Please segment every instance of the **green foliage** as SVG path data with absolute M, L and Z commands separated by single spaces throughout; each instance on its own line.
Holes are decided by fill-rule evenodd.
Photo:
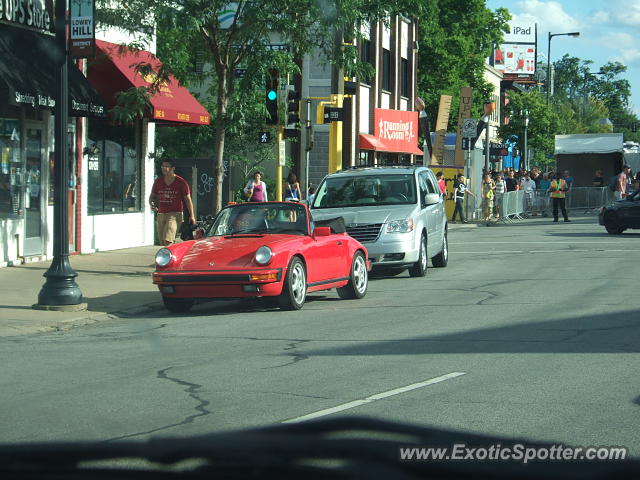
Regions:
M 534 163 L 541 166 L 547 163 L 546 154 L 553 154 L 555 138 L 553 132 L 557 132 L 560 124 L 560 120 L 557 114 L 549 108 L 543 95 L 535 89 L 526 93 L 518 92 L 509 92 L 509 101 L 503 113 L 511 118 L 509 123 L 500 127 L 499 133 L 502 138 L 507 138 L 512 135 L 517 135 L 519 139 L 523 139 L 525 122 L 525 112 L 528 112 L 529 122 L 527 130 L 528 136 L 528 146 L 535 151 Z
M 584 60 L 566 55 L 554 64 L 554 93 L 551 97 L 551 103 L 560 120 L 558 134 L 623 132 L 625 140 L 638 140 L 638 133 L 631 132 L 631 125 L 639 120 L 629 107 L 631 92 L 629 81 L 621 77 L 628 68 L 619 62 L 610 62 L 597 69 L 591 60 Z M 602 121 L 609 119 L 613 124 L 613 129 Z
M 511 17 L 506 9 L 500 8 L 494 12 L 486 8 L 484 0 L 424 0 L 424 14 L 418 21 L 420 39 L 418 85 L 419 96 L 424 99 L 429 117 L 433 126 L 438 110 L 440 95 L 445 94 L 452 96 L 450 123 L 451 129 L 456 129 L 460 87 L 469 86 L 474 89 L 473 116 L 481 116 L 483 100 L 489 98 L 494 88 L 484 80 L 485 60 L 491 53 L 494 45 L 502 43 L 502 33 L 507 31 L 507 23 Z

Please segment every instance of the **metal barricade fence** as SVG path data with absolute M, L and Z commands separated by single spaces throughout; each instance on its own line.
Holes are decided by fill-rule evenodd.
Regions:
M 521 218 L 521 214 L 530 215 L 541 215 L 546 216 L 552 214 L 552 204 L 549 190 L 538 190 L 524 192 L 523 190 L 505 193 L 500 204 L 500 215 L 502 220 L 509 221 L 515 218 Z M 613 194 L 608 187 L 573 187 L 567 193 L 565 202 L 567 210 L 579 211 L 581 210 L 585 213 L 596 213 L 599 208 L 614 200 Z
M 581 210 L 585 213 L 595 213 L 601 207 L 612 201 L 614 197 L 612 191 L 607 187 L 573 187 L 567 192 L 566 201 L 566 206 L 567 210 Z
M 521 215 L 524 213 L 525 195 L 525 191 L 513 191 L 504 193 L 498 202 L 499 206 L 499 213 L 501 221 L 510 222 L 515 218 L 522 219 Z

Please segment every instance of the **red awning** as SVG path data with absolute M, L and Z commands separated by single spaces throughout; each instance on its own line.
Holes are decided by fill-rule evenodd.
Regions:
M 423 152 L 415 145 L 409 145 L 401 151 L 395 146 L 388 145 L 373 135 L 360 133 L 359 136 L 359 148 L 362 150 L 370 150 L 394 153 L 399 153 L 419 155 L 423 155 Z
M 112 108 L 115 104 L 115 94 L 133 87 L 143 87 L 152 84 L 153 78 L 144 78 L 135 71 L 136 64 L 149 63 L 156 71 L 162 63 L 149 51 L 126 49 L 120 54 L 120 46 L 106 41 L 96 40 L 98 53 L 95 60 L 89 62 L 88 75 L 89 81 L 103 97 Z M 151 97 L 152 111 L 152 118 L 158 122 L 162 122 L 201 125 L 208 125 L 210 121 L 210 115 L 205 109 L 171 74 L 169 80 L 160 86 L 160 91 Z

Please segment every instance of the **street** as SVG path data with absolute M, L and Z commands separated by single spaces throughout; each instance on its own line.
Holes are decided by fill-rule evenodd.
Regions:
M 2 443 L 37 441 L 139 439 L 155 436 L 184 436 L 291 421 L 304 421 L 308 416 L 359 415 L 472 432 L 584 446 L 618 445 L 628 447 L 631 455 L 640 457 L 640 387 L 640 337 L 636 261 L 640 247 L 640 234 L 630 230 L 619 236 L 607 235 L 594 217 L 582 217 L 569 224 L 553 224 L 547 219 L 533 219 L 505 226 L 454 229 L 449 233 L 450 259 L 447 269 L 430 268 L 425 279 L 400 276 L 371 279 L 367 296 L 361 300 L 341 301 L 335 291 L 310 295 L 306 306 L 299 312 L 282 312 L 255 301 L 205 303 L 183 316 L 170 315 L 163 310 L 105 321 L 65 331 L 0 338 Z

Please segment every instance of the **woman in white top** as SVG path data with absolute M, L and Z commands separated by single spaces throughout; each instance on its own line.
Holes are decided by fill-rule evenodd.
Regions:
M 249 202 L 264 202 L 268 201 L 266 184 L 261 179 L 261 172 L 258 171 L 254 173 L 254 178 L 248 182 L 244 189 L 244 192 Z

